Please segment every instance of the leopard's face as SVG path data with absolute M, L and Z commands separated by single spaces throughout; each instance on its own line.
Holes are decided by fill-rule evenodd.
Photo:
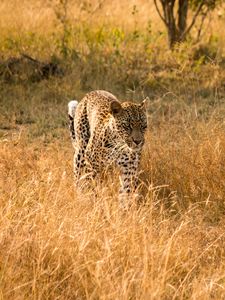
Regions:
M 141 149 L 144 143 L 144 137 L 147 127 L 147 117 L 145 103 L 137 104 L 132 103 L 128 102 L 124 102 L 121 106 L 120 112 L 114 115 L 117 131 L 121 139 L 124 140 L 127 145 L 131 148 L 135 150 Z

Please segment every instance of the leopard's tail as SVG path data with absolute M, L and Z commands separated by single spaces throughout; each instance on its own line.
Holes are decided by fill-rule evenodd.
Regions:
M 75 100 L 71 100 L 68 104 L 68 109 L 69 125 L 70 134 L 72 141 L 72 143 L 75 143 L 76 133 L 75 135 L 74 123 L 75 113 L 78 103 L 79 102 Z

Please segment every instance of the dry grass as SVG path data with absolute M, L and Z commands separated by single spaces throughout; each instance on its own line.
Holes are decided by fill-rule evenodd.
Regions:
M 43 1 L 45 0 L 10 0 L 12 1 L 3 0 L 0 4 L 0 28 L 1 32 L 0 41 L 0 46 L 1 54 L 7 57 L 12 54 L 17 56 L 22 52 L 27 52 L 37 57 L 42 57 L 49 58 L 54 52 L 58 54 L 63 33 L 66 24 L 66 37 L 69 41 L 67 46 L 82 52 L 93 43 L 96 44 L 103 42 L 107 43 L 104 39 L 104 34 L 109 34 L 114 43 L 118 43 L 118 32 L 122 31 L 122 39 L 119 35 L 119 43 L 126 43 L 125 47 L 129 48 L 129 39 L 132 39 L 132 35 L 124 41 L 123 35 L 129 33 L 134 33 L 134 39 L 138 39 L 139 45 L 146 43 L 152 43 L 157 49 L 159 44 L 163 47 L 165 53 L 166 45 L 166 31 L 155 9 L 153 0 L 146 0 L 100 1 L 101 0 L 87 1 L 69 0 L 65 1 L 53 0 Z M 225 17 L 224 12 L 224 8 L 219 8 L 210 18 L 211 22 L 208 22 L 206 26 L 207 30 L 203 30 L 203 36 L 206 41 L 215 39 L 219 53 L 224 46 L 225 42 L 223 31 Z M 196 37 L 197 26 L 192 35 Z M 190 13 L 189 19 L 191 20 L 192 14 Z M 66 14 L 64 14 L 66 6 Z M 148 49 L 150 53 L 152 49 Z M 68 4 L 63 5 L 64 2 Z
M 225 179 L 224 66 L 224 33 L 224 17 L 214 19 L 201 47 L 185 44 L 172 54 L 165 50 L 165 34 L 159 33 L 158 18 L 152 10 L 152 1 L 136 1 L 104 2 L 103 8 L 93 14 L 81 8 L 81 1 L 68 1 L 73 4 L 68 19 L 71 25 L 66 49 L 62 49 L 62 25 L 56 17 L 52 7 L 57 1 L 14 1 L 0 2 L 0 49 L 4 59 L 25 52 L 38 58 L 49 60 L 53 55 L 64 71 L 63 76 L 34 80 L 33 74 L 35 67 L 31 64 L 31 77 L 21 61 L 16 66 L 18 70 L 6 76 L 0 71 L 0 299 L 165 299 L 225 299 L 225 221 Z M 102 184 L 96 182 L 94 195 L 90 192 L 81 195 L 73 188 L 72 161 L 73 152 L 66 124 L 66 106 L 69 99 L 80 98 L 87 91 L 94 89 L 107 89 L 122 99 L 141 100 L 145 94 L 150 97 L 149 114 L 149 127 L 142 159 L 141 190 L 144 199 L 143 203 L 124 214 L 118 207 L 117 195 L 119 182 L 116 176 L 109 175 Z M 150 34 L 146 28 L 150 19 L 152 25 Z M 60 50 L 68 50 L 68 56 L 62 54 Z M 75 22 L 80 18 L 84 21 L 80 25 Z M 91 1 L 93 10 L 98 2 Z M 138 12 L 132 13 L 136 4 Z M 129 8 L 124 12 L 126 4 Z
M 147 138 L 142 164 L 143 173 L 142 177 L 145 187 L 145 203 L 124 214 L 118 209 L 117 196 L 118 179 L 108 179 L 108 183 L 95 186 L 97 197 L 92 194 L 80 195 L 73 191 L 72 164 L 72 151 L 67 133 L 62 131 L 63 140 L 53 141 L 45 145 L 42 140 L 28 140 L 28 129 L 5 135 L 1 142 L 1 173 L 0 177 L 1 191 L 1 217 L 0 222 L 1 242 L 1 294 L 3 299 L 223 299 L 225 294 L 225 285 L 224 270 L 225 266 L 224 235 L 225 189 L 223 180 L 225 167 L 225 149 L 224 124 L 216 120 L 216 110 L 214 120 L 196 120 L 190 125 L 187 118 L 183 120 L 187 127 L 176 124 L 181 118 L 180 114 L 165 121 L 161 120 L 160 127 L 152 125 L 152 129 Z M 193 113 L 190 108 L 189 116 Z
M 141 18 L 136 18 L 137 23 L 140 25 L 147 24 L 150 14 L 152 21 L 159 20 L 155 12 L 153 1 L 143 0 L 134 0 L 130 1 L 126 0 L 122 1 L 117 1 L 113 3 L 110 1 L 100 1 L 96 0 L 92 1 L 80 1 L 68 0 L 67 5 L 68 9 L 67 13 L 68 19 L 74 23 L 83 20 L 96 24 L 100 24 L 102 20 L 119 25 L 133 27 L 132 13 L 134 12 L 134 7 L 136 7 L 137 13 Z M 36 31 L 39 33 L 48 33 L 56 30 L 55 26 L 57 22 L 57 18 L 55 12 L 63 9 L 63 1 L 55 0 L 43 1 L 45 0 L 24 0 L 20 1 L 16 0 L 10 1 L 2 1 L 0 5 L 0 13 L 2 17 L 0 21 L 0 26 L 6 30 L 16 29 L 17 32 L 32 31 Z M 123 15 L 125 11 L 127 15 Z

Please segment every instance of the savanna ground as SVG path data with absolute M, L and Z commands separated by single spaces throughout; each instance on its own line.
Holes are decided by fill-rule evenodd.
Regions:
M 151 1 L 119 1 L 90 2 L 68 1 L 68 7 L 55 1 L 12 1 L 0 2 L 0 48 L 1 54 L 0 77 L 0 271 L 0 299 L 225 299 L 225 105 L 225 71 L 224 34 L 225 16 L 223 8 L 213 13 L 200 42 L 194 42 L 198 26 L 192 33 L 192 38 L 171 53 L 167 48 L 165 29 L 158 17 Z M 118 98 L 139 101 L 149 95 L 149 126 L 142 162 L 142 188 L 144 203 L 126 213 L 119 211 L 117 200 L 118 180 L 116 176 L 108 176 L 102 185 L 96 183 L 96 193 L 77 194 L 73 186 L 72 161 L 73 152 L 67 127 L 67 102 L 71 99 L 80 99 L 86 92 L 95 89 L 105 89 L 114 93 Z M 53 71 L 44 73 L 40 62 L 56 66 Z M 35 63 L 21 54 L 38 59 Z

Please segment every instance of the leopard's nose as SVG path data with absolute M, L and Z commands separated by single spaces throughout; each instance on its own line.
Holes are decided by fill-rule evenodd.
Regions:
M 133 142 L 137 145 L 139 145 L 141 143 L 141 139 L 134 139 L 133 137 Z

